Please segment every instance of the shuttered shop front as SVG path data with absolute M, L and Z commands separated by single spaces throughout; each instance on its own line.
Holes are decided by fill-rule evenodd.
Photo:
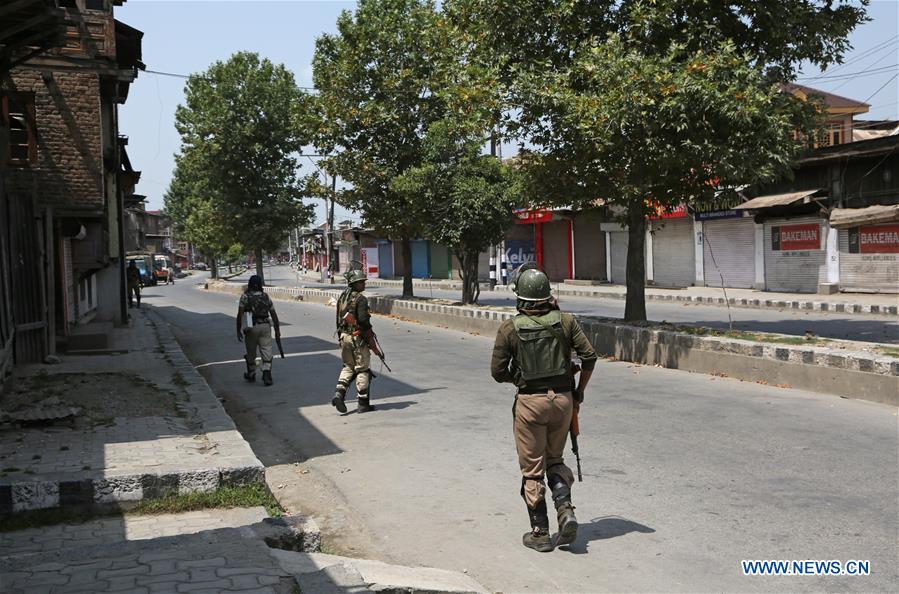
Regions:
M 792 219 L 773 219 L 766 221 L 764 226 L 765 244 L 765 270 L 766 288 L 770 291 L 813 293 L 817 292 L 819 283 L 826 281 L 826 256 L 824 238 L 826 222 L 816 216 Z
M 627 253 L 629 241 L 627 231 L 616 231 L 610 233 L 611 273 L 611 277 L 610 282 L 618 284 L 626 284 L 627 257 Z
M 705 285 L 712 287 L 753 288 L 755 281 L 755 224 L 751 218 L 733 218 L 724 220 L 703 221 L 703 265 Z
M 889 224 L 871 225 L 839 230 L 840 288 L 845 291 L 899 293 L 899 222 Z
M 695 281 L 695 253 L 693 245 L 693 220 L 689 216 L 675 219 L 668 219 L 652 222 L 653 235 L 652 242 L 653 270 L 653 281 L 656 286 L 683 287 L 694 285 Z

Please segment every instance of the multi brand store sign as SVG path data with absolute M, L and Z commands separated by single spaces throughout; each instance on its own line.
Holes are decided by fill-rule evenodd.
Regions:
M 553 217 L 552 211 L 544 209 L 521 209 L 514 212 L 516 219 L 516 224 L 534 224 L 551 222 Z
M 782 251 L 815 250 L 821 249 L 821 228 L 819 223 L 810 223 L 806 224 L 773 226 L 771 238 L 773 251 Z
M 849 253 L 899 253 L 899 224 L 893 224 L 875 225 L 858 227 L 849 229 Z

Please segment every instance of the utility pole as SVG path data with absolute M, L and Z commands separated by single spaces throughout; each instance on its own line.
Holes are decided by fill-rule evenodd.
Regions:
M 328 240 L 329 249 L 328 262 L 329 270 L 331 271 L 329 284 L 334 284 L 335 280 L 334 276 L 336 271 L 332 265 L 332 259 L 334 255 L 333 242 L 334 209 L 336 194 L 336 174 L 332 174 L 332 183 L 330 201 L 330 208 L 328 216 L 328 227 L 329 231 Z

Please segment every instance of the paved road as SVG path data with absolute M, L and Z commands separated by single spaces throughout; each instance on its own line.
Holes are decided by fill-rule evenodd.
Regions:
M 326 508 L 344 501 L 358 513 L 376 545 L 376 555 L 392 562 L 464 570 L 492 590 L 507 592 L 687 591 L 890 591 L 899 581 L 896 549 L 899 518 L 896 409 L 876 404 L 677 371 L 608 361 L 599 363 L 581 416 L 584 482 L 575 486 L 574 499 L 583 528 L 571 549 L 540 555 L 519 544 L 527 524 L 511 433 L 512 388 L 493 383 L 486 368 L 493 339 L 376 317 L 375 324 L 395 370 L 373 381 L 373 399 L 380 409 L 368 415 L 338 415 L 328 403 L 340 364 L 332 336 L 333 312 L 318 304 L 277 302 L 288 358 L 275 360 L 275 385 L 269 388 L 241 381 L 241 346 L 234 338 L 235 296 L 199 291 L 187 281 L 147 290 L 145 297 L 172 325 L 192 361 L 199 366 L 265 465 L 298 462 L 327 477 L 334 490 L 321 500 Z M 743 577 L 740 565 L 742 559 L 870 559 L 871 577 Z
M 729 314 L 733 320 L 733 327 L 738 330 L 773 332 L 801 336 L 810 331 L 820 337 L 882 343 L 899 344 L 899 318 L 889 315 L 801 312 L 802 311 L 737 308 L 731 308 Z M 728 308 L 704 304 L 671 303 L 647 301 L 648 319 L 679 324 L 693 324 L 728 329 Z M 566 311 L 611 318 L 622 318 L 624 314 L 625 300 L 562 295 L 561 304 Z M 316 284 L 305 281 L 298 283 L 295 273 L 287 266 L 266 267 L 267 283 L 333 288 L 333 286 Z M 480 304 L 514 307 L 514 296 L 506 292 L 485 292 L 480 293 Z M 415 286 L 415 294 L 420 297 L 430 297 L 461 300 L 461 291 L 434 290 Z M 400 296 L 401 288 L 381 287 L 367 289 L 369 293 Z

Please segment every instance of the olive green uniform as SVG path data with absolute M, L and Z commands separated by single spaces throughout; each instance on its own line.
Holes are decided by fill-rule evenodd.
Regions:
M 370 385 L 370 366 L 371 352 L 365 338 L 366 334 L 371 331 L 371 316 L 367 299 L 363 293 L 348 287 L 337 301 L 336 322 L 343 366 L 340 372 L 335 392 L 343 399 L 347 391 L 354 378 L 359 399 L 368 404 Z M 347 320 L 347 313 L 356 320 L 356 325 L 351 325 Z
M 573 380 L 570 370 L 572 348 L 578 355 L 583 370 L 592 370 L 597 360 L 595 351 L 575 318 L 549 303 L 541 303 L 502 324 L 498 331 L 492 355 L 491 372 L 495 381 L 514 383 L 518 388 L 514 410 L 513 428 L 522 477 L 521 494 L 527 506 L 533 526 L 537 517 L 546 517 L 544 476 L 549 477 L 555 500 L 557 491 L 563 491 L 568 501 L 574 478 L 571 469 L 564 463 L 563 452 L 569 430 L 574 405 Z M 542 347 L 531 348 L 541 340 Z

